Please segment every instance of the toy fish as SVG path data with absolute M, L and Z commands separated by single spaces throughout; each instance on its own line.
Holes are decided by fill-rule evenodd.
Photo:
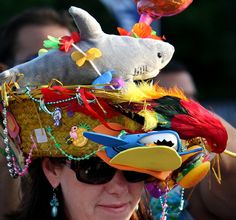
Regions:
M 156 146 L 157 147 L 166 146 L 170 148 L 173 148 L 180 156 L 187 154 L 199 151 L 203 151 L 201 147 L 198 148 L 193 151 L 182 151 L 182 148 L 181 141 L 178 134 L 174 131 L 168 130 L 164 130 L 162 131 L 154 131 L 145 133 L 137 134 L 125 134 L 119 137 L 116 137 L 99 133 L 88 131 L 90 132 L 84 132 L 83 135 L 87 138 L 95 142 L 106 146 L 106 151 L 108 158 L 112 158 L 121 152 L 129 149 L 134 148 L 142 147 L 146 145 Z
M 100 144 L 105 145 L 105 151 L 107 156 L 110 160 L 110 164 L 116 164 L 134 167 L 137 167 L 141 169 L 145 169 L 163 171 L 172 171 L 180 167 L 182 162 L 181 155 L 189 154 L 197 152 L 201 152 L 203 149 L 201 146 L 193 150 L 183 150 L 180 139 L 177 133 L 173 131 L 169 130 L 164 130 L 160 131 L 153 131 L 145 133 L 133 134 L 122 134 L 117 137 L 112 136 L 104 134 L 93 132 L 83 132 L 83 135 L 87 138 L 95 142 Z M 148 164 L 143 158 L 144 155 L 149 157 Z
M 69 10 L 70 14 L 72 15 L 80 33 L 81 39 L 76 45 L 83 51 L 87 51 L 91 48 L 97 48 L 101 51 L 102 56 L 93 61 L 98 70 L 102 73 L 109 71 L 114 71 L 114 77 L 122 78 L 125 81 L 143 80 L 155 77 L 159 72 L 170 60 L 174 52 L 174 47 L 170 44 L 161 40 L 134 38 L 127 36 L 110 35 L 103 32 L 99 23 L 87 12 L 79 8 L 71 7 Z M 24 78 L 19 81 L 20 86 L 48 84 L 54 77 L 65 85 L 74 84 L 91 84 L 99 75 L 88 61 L 83 66 L 78 67 L 71 57 L 71 53 L 76 50 L 74 49 L 67 53 L 57 50 L 50 50 L 49 52 L 23 64 L 18 65 L 1 73 L 0 74 L 0 83 L 12 80 L 17 81 L 20 73 L 24 74 Z

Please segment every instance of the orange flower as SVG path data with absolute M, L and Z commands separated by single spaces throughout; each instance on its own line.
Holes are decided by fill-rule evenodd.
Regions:
M 133 27 L 131 31 L 132 33 L 132 34 L 136 35 L 141 38 L 148 38 L 152 33 L 152 28 L 148 25 L 144 23 L 136 23 Z
M 151 26 L 146 24 L 147 23 L 139 22 L 141 23 L 136 23 L 133 27 L 131 31 L 129 33 L 128 31 L 124 29 L 119 27 L 117 28 L 120 35 L 123 36 L 129 36 L 137 38 L 150 38 L 158 40 L 165 40 L 165 38 L 164 36 L 162 37 L 157 36 L 155 31 L 153 30 L 152 30 Z

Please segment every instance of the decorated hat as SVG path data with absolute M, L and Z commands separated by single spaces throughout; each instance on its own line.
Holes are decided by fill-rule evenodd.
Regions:
M 144 81 L 153 78 L 170 60 L 174 51 L 174 47 L 157 35 L 148 24 L 142 22 L 135 24 L 131 31 L 119 30 L 122 36 L 105 34 L 96 20 L 84 10 L 72 6 L 69 10 L 80 32 L 59 38 L 50 37 L 44 41 L 44 48 L 40 50 L 38 58 L 5 71 L 0 74 L 1 88 L 1 104 L 0 109 L 3 121 L 1 128 L 1 134 L 4 146 L 1 152 L 5 155 L 11 176 L 16 177 L 25 174 L 32 159 L 40 157 L 64 157 L 70 160 L 85 160 L 96 155 L 111 166 L 121 170 L 137 171 L 155 177 L 157 187 L 167 184 L 173 187 L 178 184 L 186 188 L 196 185 L 208 173 L 213 155 L 221 153 L 225 150 L 227 139 L 227 132 L 219 120 L 195 101 L 188 99 L 181 90 L 174 88 L 168 90 Z M 141 83 L 134 82 L 141 79 Z
M 97 89 L 95 85 L 87 86 L 45 86 L 32 89 L 26 87 L 24 91 L 16 91 L 9 84 L 2 87 L 9 98 L 4 100 L 1 108 L 3 119 L 2 135 L 4 139 L 6 156 L 12 164 L 12 169 L 22 173 L 22 168 L 18 167 L 16 158 L 13 153 L 18 151 L 23 153 L 27 167 L 32 158 L 48 156 L 53 157 L 66 157 L 70 160 L 84 160 L 96 155 L 113 167 L 123 170 L 137 171 L 149 174 L 163 181 L 172 174 L 176 182 L 182 166 L 188 161 L 197 158 L 198 165 L 204 163 L 203 172 L 200 168 L 200 176 L 204 177 L 209 169 L 211 152 L 219 153 L 225 150 L 227 134 L 221 123 L 211 114 L 196 102 L 185 97 L 181 91 L 177 89 L 165 90 L 157 85 L 153 86 L 147 83 L 136 85 L 131 83 L 119 90 L 113 90 L 109 88 Z M 194 183 L 200 180 L 198 175 Z M 195 185 L 191 183 L 184 187 Z M 207 128 L 209 132 L 204 132 Z M 190 177 L 191 181 L 195 178 Z

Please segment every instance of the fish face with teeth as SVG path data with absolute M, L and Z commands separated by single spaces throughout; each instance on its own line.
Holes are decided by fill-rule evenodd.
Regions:
M 84 132 L 83 135 L 87 138 L 97 143 L 101 144 L 105 146 L 106 155 L 112 160 L 109 161 L 113 164 L 120 164 L 127 166 L 134 166 L 140 169 L 147 169 L 151 170 L 153 169 L 161 171 L 169 171 L 177 169 L 181 165 L 182 161 L 180 154 L 182 148 L 180 139 L 177 133 L 173 131 L 167 130 L 165 131 L 154 131 L 145 133 L 137 134 L 124 134 L 120 136 L 116 137 L 104 134 L 92 132 Z M 146 154 L 145 158 L 148 158 L 149 162 L 143 159 L 143 154 Z M 172 161 L 169 163 L 162 161 Z
M 197 152 L 202 151 L 201 147 L 191 150 L 187 150 L 182 147 L 181 141 L 179 135 L 175 131 L 169 130 L 163 130 L 161 131 L 153 131 L 145 133 L 133 134 L 128 134 L 124 133 L 117 137 L 105 134 L 93 132 L 84 132 L 83 135 L 87 138 L 97 143 L 101 144 L 105 147 L 105 151 L 108 158 L 110 158 L 110 164 L 115 165 L 119 165 L 133 167 L 144 170 L 168 171 L 172 171 L 180 167 L 182 163 L 182 155 L 189 154 Z

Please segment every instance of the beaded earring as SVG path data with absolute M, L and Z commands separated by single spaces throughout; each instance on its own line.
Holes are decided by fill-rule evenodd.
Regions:
M 56 195 L 55 188 L 53 188 L 53 196 L 50 202 L 51 210 L 51 215 L 54 219 L 58 214 L 58 210 L 59 202 Z

